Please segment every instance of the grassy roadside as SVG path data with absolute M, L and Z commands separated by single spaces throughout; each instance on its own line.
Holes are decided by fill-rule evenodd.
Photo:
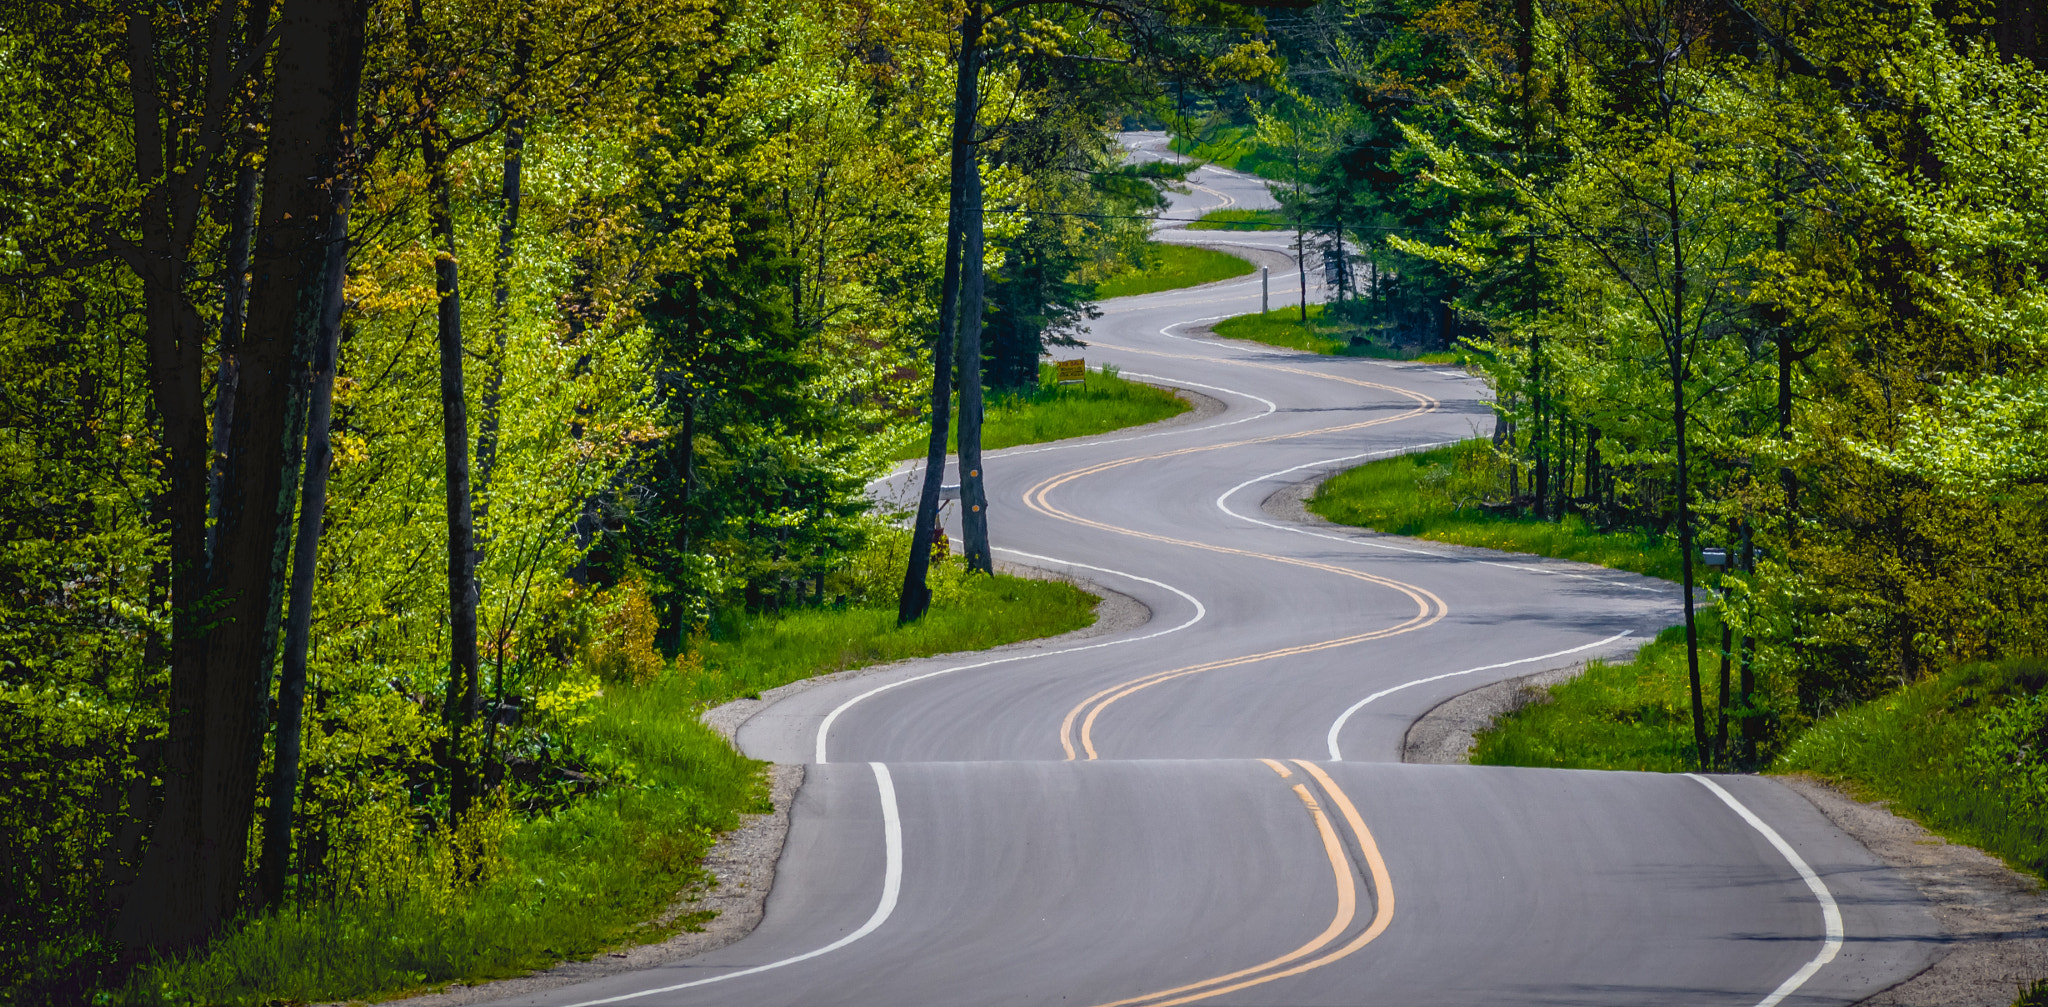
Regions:
M 1829 716 L 1794 739 L 1770 767 L 1772 772 L 1807 772 L 1842 783 L 1859 798 L 1889 801 L 1893 811 L 1915 819 L 1938 834 L 1999 856 L 2015 869 L 2048 877 L 2048 756 L 2041 743 L 2048 730 L 2048 659 L 2025 658 L 1955 666 L 1930 678 Z
M 1988 851 L 2021 871 L 2048 876 L 2048 659 L 2024 658 L 1959 666 L 1809 723 L 1798 717 L 1780 717 L 1766 743 L 1766 773 L 1810 773 L 1840 783 L 1861 799 L 1881 800 L 1940 835 Z M 1474 764 L 1671 772 L 1695 769 L 1683 628 L 1673 626 L 1624 663 L 1590 662 L 1584 674 L 1548 689 L 1548 701 L 1524 706 L 1478 734 L 1471 759 Z M 1469 442 L 1449 448 L 1370 463 L 1328 480 L 1309 507 L 1334 521 L 1443 541 L 1564 557 L 1675 580 L 1679 558 L 1672 543 L 1634 533 L 1602 533 L 1570 519 L 1558 525 L 1491 514 L 1476 505 L 1500 490 L 1485 442 Z M 1699 613 L 1705 698 L 1710 711 L 1717 709 L 1719 617 L 1710 606 Z M 1763 697 L 1766 707 L 1790 707 L 1790 697 Z
M 1147 262 L 1144 268 L 1117 273 L 1095 283 L 1095 297 L 1104 299 L 1150 293 L 1205 284 L 1248 274 L 1256 268 L 1247 260 L 1208 249 L 1149 241 L 1146 247 Z
M 1694 747 L 1683 626 L 1668 628 L 1627 662 L 1611 663 L 1592 661 L 1582 675 L 1551 687 L 1549 702 L 1528 705 L 1500 720 L 1495 728 L 1480 733 L 1470 759 L 1472 764 L 1664 772 L 1693 771 Z M 1701 641 L 1718 640 L 1719 623 L 1711 609 L 1701 611 Z M 1718 708 L 1710 670 L 1704 667 L 1709 708 Z
M 898 629 L 892 591 L 873 591 L 871 603 L 728 620 L 689 655 L 636 682 L 614 682 L 561 718 L 555 740 L 585 772 L 568 786 L 580 796 L 523 823 L 503 813 L 480 816 L 470 828 L 363 863 L 351 890 L 252 922 L 199 955 L 140 970 L 108 1004 L 247 1005 L 388 997 L 401 992 L 508 977 L 611 948 L 660 939 L 705 920 L 703 915 L 650 924 L 680 892 L 708 881 L 700 860 L 720 833 L 736 827 L 743 812 L 767 811 L 764 765 L 741 755 L 696 718 L 701 709 L 806 677 L 859 666 L 1053 635 L 1088 625 L 1097 599 L 1066 583 L 968 575 L 954 560 L 933 570 L 934 608 L 920 622 Z M 857 586 L 887 584 L 900 575 L 903 541 L 862 554 L 846 575 Z M 408 815 L 401 794 L 385 811 Z
M 1286 230 L 1291 226 L 1283 211 L 1270 209 L 1221 209 L 1208 212 L 1199 219 L 1188 224 L 1187 230 L 1264 231 Z
M 1192 408 L 1188 403 L 1165 389 L 1122 379 L 1113 366 L 1088 370 L 1082 385 L 1057 385 L 1051 365 L 1041 366 L 1040 384 L 1028 394 L 993 396 L 984 403 L 983 449 L 988 450 L 1098 434 L 1169 418 Z M 925 438 L 912 431 L 894 449 L 892 457 L 900 461 L 925 456 Z M 957 450 L 957 433 L 949 435 L 949 450 Z
M 1486 441 L 1474 440 L 1443 448 L 1372 462 L 1326 480 L 1307 504 L 1309 510 L 1336 523 L 1368 527 L 1390 534 L 1575 560 L 1667 579 L 1678 579 L 1680 558 L 1674 541 L 1637 532 L 1597 530 L 1575 515 L 1558 522 L 1508 515 L 1487 508 L 1486 504 L 1502 495 L 1500 465 Z
M 1463 365 L 1469 356 L 1468 351 L 1458 350 L 1418 353 L 1366 343 L 1353 344 L 1350 338 L 1356 327 L 1326 316 L 1325 305 L 1316 304 L 1307 307 L 1308 320 L 1303 322 L 1299 305 L 1230 318 L 1216 324 L 1211 330 L 1221 338 L 1242 339 L 1283 348 L 1326 355 L 1343 355 Z

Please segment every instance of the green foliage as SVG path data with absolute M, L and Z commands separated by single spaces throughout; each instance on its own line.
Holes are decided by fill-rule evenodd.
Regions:
M 650 924 L 680 892 L 709 880 L 698 863 L 719 832 L 736 827 L 739 812 L 760 810 L 764 792 L 758 767 L 736 755 L 717 734 L 670 708 L 650 726 L 670 736 L 645 750 L 656 757 L 635 765 L 642 777 L 522 825 L 492 847 L 500 868 L 469 884 L 451 886 L 446 840 L 388 852 L 377 884 L 354 897 L 315 902 L 256 919 L 197 954 L 149 966 L 136 974 L 114 1002 L 144 1005 L 250 1005 L 359 998 L 406 989 L 515 976 L 603 948 L 655 939 L 702 918 Z
M 1249 274 L 1255 267 L 1247 260 L 1215 250 L 1155 242 L 1145 245 L 1142 264 L 1097 279 L 1093 284 L 1095 296 L 1104 299 L 1150 293 L 1204 284 Z
M 1786 747 L 1772 767 L 1776 772 L 1806 772 L 1843 782 L 1859 797 L 1889 801 L 1892 809 L 1922 822 L 1935 832 L 1991 852 L 2017 868 L 2039 876 L 2048 871 L 2048 769 L 2043 769 L 2043 743 L 2048 740 L 2048 701 L 2040 690 L 2048 684 L 2048 662 L 2032 658 L 1962 665 L 1822 719 Z
M 641 678 L 615 677 L 568 722 L 555 721 L 549 742 L 584 769 L 586 796 L 521 820 L 504 808 L 480 817 L 464 832 L 411 839 L 407 829 L 367 828 L 369 846 L 337 896 L 256 919 L 198 954 L 153 966 L 134 976 L 116 1002 L 171 1005 L 258 1004 L 365 997 L 398 990 L 509 977 L 602 949 L 657 939 L 705 920 L 701 915 L 654 923 L 680 894 L 709 882 L 699 863 L 704 851 L 743 814 L 769 811 L 760 763 L 744 758 L 694 715 L 710 706 L 819 674 L 1061 633 L 1090 624 L 1097 599 L 1068 584 L 976 575 L 954 560 L 935 567 L 933 611 L 908 627 L 896 626 L 894 596 L 908 537 L 894 532 L 854 557 L 830 581 L 844 604 L 768 615 L 726 614 L 677 661 Z M 614 630 L 651 634 L 653 615 L 616 619 Z
M 2012 1007 L 2048 1007 L 2048 979 L 2040 979 L 2028 984 L 2023 984 L 2019 987 L 2017 999 L 2013 1002 Z
M 1602 529 L 1576 514 L 1555 523 L 1520 515 L 1507 503 L 1506 466 L 1486 441 L 1474 440 L 1451 446 L 1368 463 L 1326 480 L 1308 503 L 1310 511 L 1338 523 L 1370 527 L 1378 531 L 1464 545 L 1530 553 L 1585 562 L 1676 580 L 1679 562 L 1675 543 L 1665 537 L 1628 529 Z
M 1222 209 L 1208 212 L 1199 219 L 1186 225 L 1188 230 L 1270 231 L 1286 229 L 1290 224 L 1284 212 L 1275 210 Z

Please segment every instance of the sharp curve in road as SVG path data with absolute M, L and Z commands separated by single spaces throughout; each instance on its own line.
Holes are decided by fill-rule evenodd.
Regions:
M 738 744 L 753 757 L 812 764 L 793 805 L 789 835 L 763 922 L 747 939 L 695 958 L 510 1001 L 542 1007 L 628 1003 L 691 1005 L 1391 1005 L 1536 1004 L 1769 1006 L 1854 1003 L 1926 967 L 1940 935 L 1916 892 L 1791 791 L 1767 779 L 1400 764 L 1403 736 L 1413 720 L 1447 698 L 1487 682 L 1624 651 L 1679 618 L 1676 590 L 1662 582 L 1597 568 L 1289 523 L 1261 511 L 1262 499 L 1318 473 L 1491 430 L 1482 384 L 1445 368 L 1290 353 L 1203 338 L 1194 322 L 1257 310 L 1258 277 L 1104 303 L 1086 357 L 1224 402 L 1207 420 L 990 454 L 991 535 L 1005 557 L 1104 584 L 1149 606 L 1149 624 L 1086 644 L 911 662 L 800 692 L 764 709 L 739 729 Z M 1224 245 L 1273 267 L 1276 305 L 1298 291 L 1285 234 L 1164 231 L 1161 240 Z M 1205 167 L 1171 214 L 1273 203 L 1257 179 Z M 1132 146 L 1159 157 L 1163 137 L 1138 135 Z M 903 494 L 917 476 L 905 471 L 879 489 Z

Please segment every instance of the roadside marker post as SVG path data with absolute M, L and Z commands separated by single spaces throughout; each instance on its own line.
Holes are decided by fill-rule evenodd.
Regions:
M 1056 377 L 1058 385 L 1075 384 L 1084 384 L 1086 371 L 1085 359 L 1078 359 L 1056 361 Z
M 1261 282 L 1262 286 L 1261 297 L 1261 314 L 1270 312 L 1270 267 L 1261 267 Z

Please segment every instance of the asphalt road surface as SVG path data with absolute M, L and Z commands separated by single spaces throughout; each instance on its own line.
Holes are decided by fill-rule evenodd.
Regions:
M 1201 337 L 1199 320 L 1257 310 L 1261 279 L 1108 301 L 1084 351 L 1089 363 L 1219 398 L 1228 409 L 1203 421 L 995 453 L 986 462 L 997 558 L 1070 572 L 1139 598 L 1154 614 L 1145 626 L 1117 635 L 985 658 L 920 661 L 799 693 L 760 712 L 738 734 L 749 755 L 810 764 L 763 924 L 746 940 L 696 958 L 514 1001 L 539 1005 L 1166 1005 L 1851 1004 L 1915 973 L 1934 959 L 1940 932 L 1915 892 L 1794 793 L 1766 779 L 1399 764 L 1404 730 L 1439 701 L 1491 681 L 1627 650 L 1679 618 L 1677 592 L 1662 582 L 1597 568 L 1291 524 L 1260 509 L 1276 489 L 1374 457 L 1491 432 L 1483 385 L 1448 368 L 1288 353 Z M 1204 168 L 1170 215 L 1272 203 L 1256 179 Z M 1296 292 L 1285 233 L 1166 232 L 1165 240 L 1238 242 Z M 913 472 L 883 490 L 908 492 Z

